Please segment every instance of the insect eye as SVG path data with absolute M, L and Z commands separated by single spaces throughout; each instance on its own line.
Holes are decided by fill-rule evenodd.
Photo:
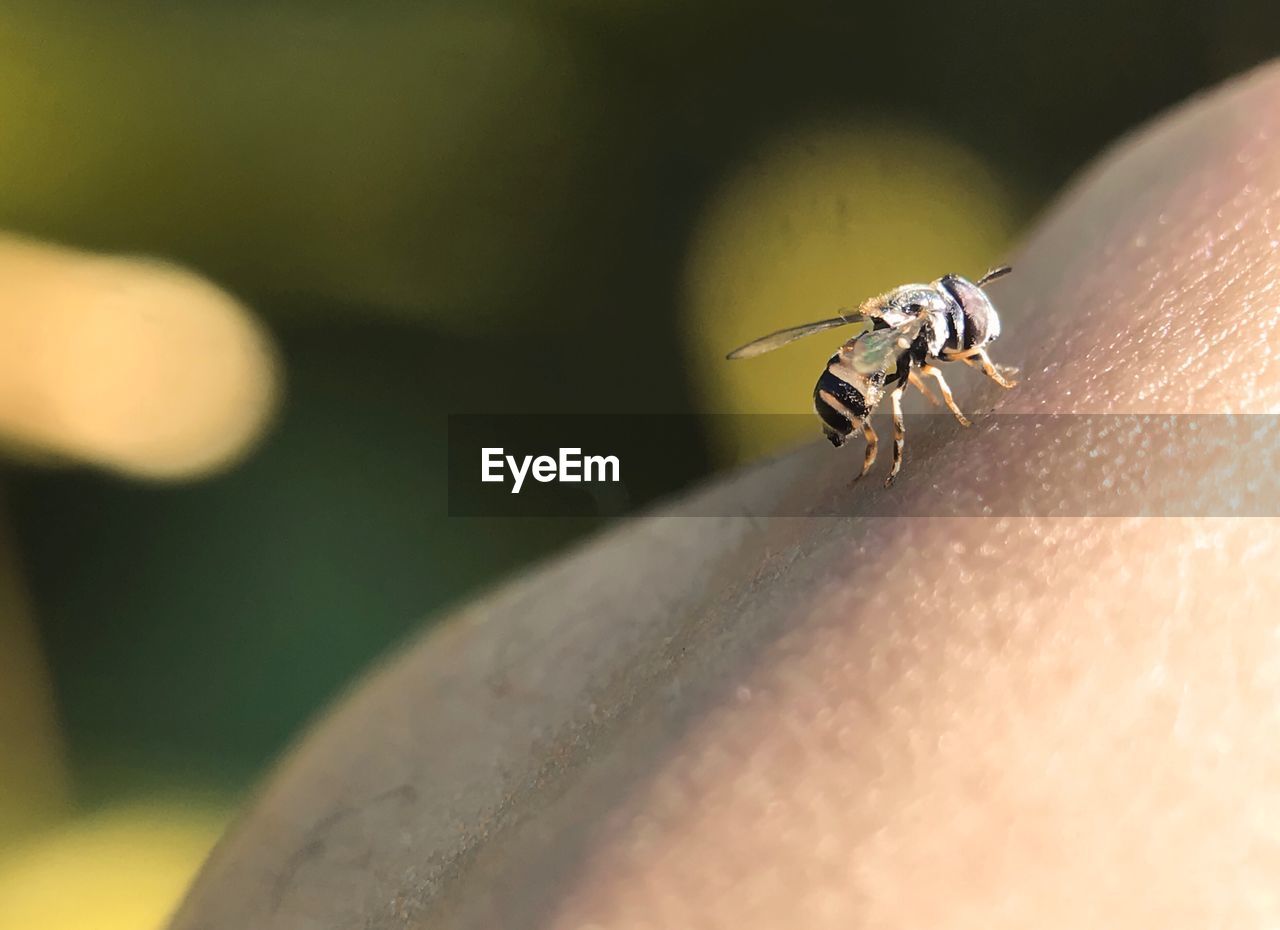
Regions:
M 998 337 L 1000 332 L 999 320 L 986 294 L 974 284 L 959 276 L 949 275 L 941 280 L 941 284 L 957 302 L 964 316 L 964 341 L 962 348 L 966 349 L 976 345 L 985 345 Z
M 942 286 L 961 308 L 965 306 L 965 301 L 962 289 L 958 286 L 959 282 L 956 276 L 952 275 L 946 275 L 940 281 Z

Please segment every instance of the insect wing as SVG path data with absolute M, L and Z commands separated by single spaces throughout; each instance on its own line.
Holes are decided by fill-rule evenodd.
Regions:
M 852 312 L 846 316 L 841 316 L 805 324 L 781 330 L 752 341 L 729 353 L 726 357 L 732 359 L 751 358 L 765 353 L 809 335 L 845 325 L 864 324 L 869 330 L 871 325 L 870 318 L 860 313 Z
M 898 357 L 909 347 L 924 325 L 925 317 L 919 317 L 889 328 L 868 332 L 857 338 L 845 352 L 847 364 L 855 371 L 867 376 L 880 372 L 888 372 L 895 368 Z

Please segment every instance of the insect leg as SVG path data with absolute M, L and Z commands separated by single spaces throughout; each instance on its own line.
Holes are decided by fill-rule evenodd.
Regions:
M 939 389 L 946 405 L 961 425 L 967 427 L 971 425 L 969 421 L 956 404 L 951 391 L 940 371 L 935 367 L 927 363 L 920 368 L 922 374 L 932 377 L 937 381 Z
M 878 437 L 868 419 L 863 421 L 861 428 L 867 444 L 862 468 L 855 481 L 860 479 L 868 473 L 877 457 Z
M 923 380 L 918 375 L 914 369 L 909 374 L 909 382 L 918 389 L 927 399 L 933 406 L 937 406 L 940 402 Z
M 892 485 L 902 465 L 905 436 L 905 427 L 902 414 L 901 399 L 903 389 L 901 387 L 891 393 L 892 415 L 894 432 L 893 459 L 891 471 L 885 482 L 886 489 Z
M 1004 388 L 1008 389 L 1016 386 L 1017 382 L 1007 380 L 1001 370 L 992 362 L 984 349 L 978 349 L 970 355 L 961 358 L 967 365 L 980 368 L 989 378 Z M 1000 366 L 1006 371 L 1016 374 L 1016 369 Z

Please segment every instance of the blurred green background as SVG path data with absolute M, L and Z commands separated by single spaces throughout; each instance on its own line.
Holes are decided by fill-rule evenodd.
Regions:
M 7 585 L 27 606 L 0 623 L 0 699 L 0 928 L 139 927 L 160 919 L 248 789 L 302 725 L 373 659 L 441 609 L 595 528 L 591 521 L 456 521 L 445 517 L 445 416 L 452 412 L 646 412 L 803 411 L 830 340 L 741 367 L 722 365 L 724 350 L 770 329 L 816 317 L 900 282 L 984 270 L 1077 168 L 1118 135 L 1165 107 L 1280 50 L 1280 14 L 1271 0 L 1086 0 L 1073 4 L 923 0 L 902 4 L 554 0 L 482 3 L 0 0 L 0 228 L 89 249 L 159 255 L 204 273 L 250 306 L 276 341 L 285 387 L 282 411 L 261 443 L 235 467 L 199 480 L 159 485 L 84 468 L 6 467 Z M 690 481 L 797 436 L 718 435 L 710 424 L 701 440 L 670 451 Z M 16 708 L 52 700 L 46 726 L 18 723 Z

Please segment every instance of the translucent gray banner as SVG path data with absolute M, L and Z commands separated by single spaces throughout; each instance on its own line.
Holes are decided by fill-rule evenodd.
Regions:
M 822 441 L 812 415 L 707 417 L 649 415 L 450 416 L 448 513 L 461 517 L 553 517 L 618 516 L 651 510 L 656 502 L 678 495 L 678 512 L 685 516 L 1183 516 L 1249 517 L 1280 516 L 1280 415 L 1008 414 L 981 416 L 966 430 L 945 414 L 907 416 L 905 462 L 895 485 L 884 488 L 892 457 L 892 428 L 887 419 L 872 419 L 880 438 L 878 462 L 864 480 L 852 481 L 862 465 L 864 443 L 859 436 L 838 450 Z M 814 443 L 746 467 L 752 494 L 698 491 L 718 436 L 803 434 L 815 434 Z

